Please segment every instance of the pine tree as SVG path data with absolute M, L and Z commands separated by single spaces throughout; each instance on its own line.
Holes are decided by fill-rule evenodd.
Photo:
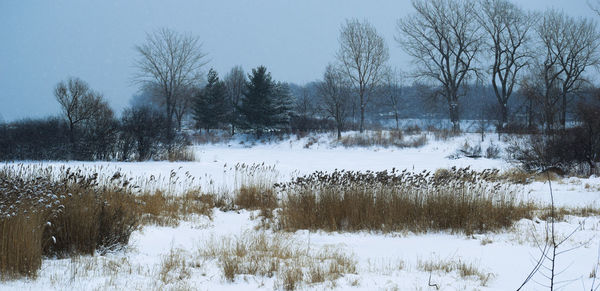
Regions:
M 245 119 L 244 126 L 249 129 L 253 129 L 258 136 L 269 124 L 271 105 L 271 93 L 273 89 L 273 84 L 270 73 L 267 72 L 265 66 L 260 66 L 257 68 L 252 70 L 252 74 L 249 74 L 249 80 L 246 84 L 246 90 L 244 93 L 240 110 Z
M 270 127 L 277 129 L 282 129 L 286 128 L 289 124 L 291 117 L 292 109 L 294 105 L 294 100 L 290 92 L 289 87 L 286 83 L 278 82 L 274 85 L 273 91 L 271 97 L 273 108 L 272 114 L 270 119 Z
M 287 84 L 272 81 L 270 73 L 267 72 L 264 65 L 252 70 L 247 83 L 240 110 L 245 119 L 244 124 L 246 128 L 254 130 L 258 137 L 265 130 L 272 130 L 283 129 L 289 124 L 290 118 L 290 113 L 293 103 Z
M 212 128 L 217 128 L 221 123 L 226 121 L 227 117 L 227 105 L 225 84 L 220 80 L 216 71 L 211 69 L 208 74 L 208 84 L 197 94 L 194 106 L 194 119 L 196 120 L 198 128 L 204 128 L 208 131 Z

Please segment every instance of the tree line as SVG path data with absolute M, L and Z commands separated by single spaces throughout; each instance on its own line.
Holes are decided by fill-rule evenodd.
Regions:
M 326 66 L 322 79 L 300 87 L 273 80 L 266 67 L 260 65 L 247 75 L 240 66 L 234 67 L 221 79 L 215 69 L 203 74 L 208 62 L 199 37 L 163 28 L 147 34 L 145 41 L 136 47 L 135 72 L 133 79 L 140 88 L 139 97 L 117 118 L 101 94 L 93 90 L 82 80 L 74 78 L 59 82 L 53 92 L 62 110 L 62 117 L 39 120 L 26 120 L 1 125 L 2 159 L 103 159 L 130 160 L 161 159 L 174 155 L 188 142 L 184 128 L 199 128 L 207 131 L 226 128 L 233 135 L 240 131 L 251 132 L 258 136 L 269 132 L 319 130 L 335 130 L 339 139 L 343 130 L 354 128 L 362 132 L 376 113 L 392 118 L 399 130 L 399 120 L 417 104 L 436 107 L 445 102 L 446 115 L 455 131 L 459 131 L 461 116 L 466 114 L 472 117 L 474 111 L 497 120 L 499 130 L 510 130 L 525 117 L 527 130 L 541 129 L 547 132 L 566 128 L 569 112 L 573 117 L 578 103 L 587 102 L 595 93 L 588 72 L 600 64 L 600 36 L 596 22 L 590 19 L 573 17 L 559 11 L 530 12 L 507 0 L 413 0 L 414 12 L 398 20 L 395 40 L 412 59 L 413 69 L 403 71 L 390 65 L 388 43 L 367 20 L 348 19 L 340 26 L 339 47 L 333 61 Z M 47 151 L 40 147 L 39 142 L 47 145 Z M 492 97 L 496 104 L 489 104 Z

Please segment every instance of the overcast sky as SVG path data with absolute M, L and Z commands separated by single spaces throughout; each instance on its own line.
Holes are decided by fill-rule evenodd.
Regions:
M 266 65 L 275 80 L 293 82 L 301 84 L 319 79 L 327 63 L 333 61 L 338 45 L 339 28 L 346 18 L 356 17 L 369 20 L 386 40 L 390 48 L 391 64 L 405 70 L 410 62 L 394 40 L 396 19 L 412 12 L 409 0 L 326 0 L 185 1 L 181 0 L 165 1 L 132 0 L 76 1 L 18 1 L 2 0 L 0 4 L 0 120 L 8 121 L 29 117 L 37 117 L 59 114 L 59 109 L 52 92 L 56 83 L 71 76 L 79 77 L 88 82 L 92 88 L 102 93 L 118 113 L 138 89 L 131 81 L 133 72 L 134 46 L 144 42 L 145 33 L 164 27 L 198 36 L 210 61 L 206 69 L 213 67 L 223 76 L 233 65 L 241 65 L 247 71 L 259 65 Z M 551 7 L 564 10 L 571 15 L 595 17 L 584 0 L 526 0 L 517 2 L 525 8 L 541 10 Z

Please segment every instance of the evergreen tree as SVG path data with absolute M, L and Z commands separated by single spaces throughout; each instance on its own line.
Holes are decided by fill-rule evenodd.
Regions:
M 270 127 L 278 129 L 282 129 L 287 128 L 290 122 L 291 118 L 292 111 L 294 104 L 294 99 L 290 92 L 289 86 L 286 83 L 278 82 L 274 85 L 271 97 L 273 108 L 270 120 Z
M 212 128 L 217 128 L 221 123 L 226 121 L 227 117 L 227 111 L 226 88 L 224 83 L 220 81 L 217 73 L 215 70 L 211 69 L 208 74 L 208 82 L 204 89 L 200 91 L 196 97 L 194 108 L 194 119 L 196 120 L 198 128 L 204 128 L 208 131 Z
M 253 70 L 249 76 L 249 80 L 246 85 L 246 89 L 243 96 L 240 111 L 245 119 L 244 124 L 246 128 L 254 130 L 257 135 L 260 135 L 264 130 L 283 129 L 289 124 L 290 118 L 290 113 L 293 103 L 287 84 L 272 81 L 271 76 L 263 65 Z
M 252 70 L 252 74 L 249 74 L 249 80 L 246 84 L 246 89 L 243 96 L 240 110 L 244 118 L 244 127 L 254 130 L 258 136 L 269 124 L 269 120 L 271 113 L 272 106 L 271 101 L 271 93 L 273 89 L 273 84 L 270 73 L 267 72 L 265 66 L 260 66 L 257 68 Z

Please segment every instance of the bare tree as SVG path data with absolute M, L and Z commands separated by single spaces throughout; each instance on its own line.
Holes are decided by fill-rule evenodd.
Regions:
M 415 77 L 433 80 L 441 84 L 440 94 L 448 101 L 450 118 L 454 131 L 459 131 L 459 101 L 460 91 L 469 77 L 476 72 L 474 64 L 480 48 L 482 39 L 478 24 L 474 21 L 475 15 L 474 2 L 463 0 L 415 0 L 411 3 L 417 12 L 397 21 L 397 35 L 396 40 L 412 58 L 417 67 Z
M 555 112 L 559 112 L 559 122 L 564 129 L 566 122 L 566 116 L 568 101 L 568 96 L 581 90 L 587 82 L 582 74 L 589 66 L 597 66 L 600 60 L 598 55 L 599 37 L 596 24 L 590 20 L 572 18 L 561 12 L 551 10 L 546 12 L 536 30 L 540 41 L 540 51 L 545 52 L 541 55 L 541 59 L 537 60 L 537 68 L 533 69 L 541 76 L 543 90 L 542 95 L 545 105 L 544 109 L 546 130 L 552 130 L 555 122 Z
M 102 109 L 107 106 L 103 101 L 101 95 L 91 90 L 86 82 L 78 78 L 69 78 L 66 82 L 62 81 L 57 84 L 54 90 L 54 94 L 68 122 L 69 128 L 69 140 L 71 147 L 70 151 L 72 156 L 76 149 L 76 137 L 78 125 L 91 119 Z
M 402 93 L 403 78 L 402 74 L 396 69 L 389 69 L 385 76 L 383 89 L 385 98 L 387 105 L 393 110 L 396 126 L 396 130 L 399 130 L 399 115 L 400 105 L 402 97 Z
M 543 61 L 537 60 L 531 64 L 528 75 L 523 78 L 520 85 L 522 92 L 529 102 L 528 111 L 528 124 L 531 129 L 534 126 L 533 121 L 533 112 L 536 106 L 541 106 L 541 113 L 545 131 L 549 132 L 553 130 L 556 119 L 556 115 L 558 111 L 558 103 L 560 99 L 559 82 L 560 70 L 556 64 L 557 60 L 547 53 Z
M 186 88 L 194 86 L 202 77 L 200 71 L 203 66 L 207 63 L 205 60 L 206 54 L 202 52 L 198 38 L 193 36 L 180 34 L 168 29 L 164 28 L 151 33 L 147 34 L 145 43 L 134 47 L 139 54 L 139 58 L 135 61 L 135 67 L 139 70 L 134 77 L 135 81 L 143 84 L 154 83 L 158 86 L 165 104 L 166 116 L 167 142 L 171 143 L 173 139 L 173 119 L 177 105 L 177 94 Z
M 344 75 L 340 68 L 336 68 L 333 64 L 329 64 L 326 69 L 324 74 L 323 81 L 318 84 L 318 91 L 322 98 L 323 104 L 323 109 L 329 117 L 333 118 L 336 124 L 338 141 L 341 137 L 341 132 L 345 125 L 348 113 L 348 108 L 350 100 L 350 93 L 348 89 L 349 87 L 348 81 L 345 80 Z
M 563 13 L 550 12 L 548 17 L 562 24 L 561 30 L 555 31 L 548 45 L 552 48 L 558 59 L 558 64 L 562 70 L 562 75 L 560 81 L 561 105 L 560 124 L 565 129 L 566 123 L 567 103 L 568 105 L 567 94 L 579 92 L 588 82 L 583 75 L 584 71 L 589 67 L 594 67 L 600 65 L 600 57 L 598 54 L 598 48 L 600 45 L 600 34 L 599 36 L 596 22 L 585 18 L 576 19 Z
M 381 83 L 384 76 L 385 65 L 389 58 L 389 50 L 383 38 L 379 36 L 375 28 L 367 21 L 362 22 L 356 19 L 350 19 L 342 26 L 339 39 L 340 47 L 336 57 L 342 65 L 341 68 L 353 86 L 357 91 L 359 100 L 360 112 L 360 125 L 359 129 L 361 133 L 364 131 L 364 120 L 365 108 L 368 103 L 373 89 Z
M 239 108 L 246 84 L 246 79 L 245 74 L 241 66 L 234 66 L 231 70 L 225 77 L 225 84 L 227 92 L 227 98 L 229 103 L 230 109 L 229 116 L 229 120 L 231 127 L 231 134 L 234 135 L 235 133 L 235 126 L 239 121 L 240 115 Z
M 519 7 L 507 0 L 479 0 L 479 9 L 482 13 L 475 14 L 479 23 L 487 34 L 487 43 L 491 48 L 490 53 L 493 58 L 490 73 L 492 82 L 492 86 L 500 107 L 501 117 L 501 127 L 505 127 L 508 122 L 508 117 L 509 113 L 507 104 L 515 86 L 518 82 L 517 75 L 527 64 L 532 55 L 529 44 L 531 40 L 530 35 L 530 28 L 535 26 L 537 19 L 537 15 L 530 13 L 526 13 Z
M 191 106 L 193 97 L 199 89 L 194 86 L 185 86 L 175 94 L 174 110 L 173 110 L 176 123 L 177 130 L 181 131 L 182 127 L 182 123 L 184 118 L 190 111 Z

